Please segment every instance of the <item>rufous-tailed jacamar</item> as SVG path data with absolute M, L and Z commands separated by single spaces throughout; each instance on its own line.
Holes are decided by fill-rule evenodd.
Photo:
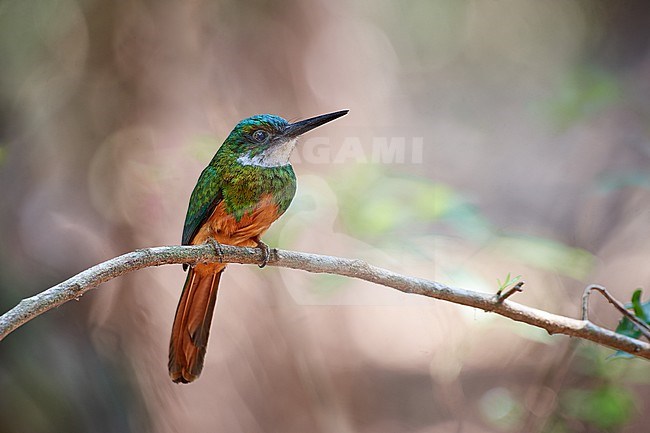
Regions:
M 182 237 L 182 245 L 191 245 L 214 242 L 238 246 L 259 247 L 264 251 L 264 265 L 268 259 L 269 247 L 260 240 L 261 235 L 288 209 L 296 191 L 296 177 L 288 159 L 300 135 L 346 114 L 347 109 L 291 123 L 280 117 L 266 114 L 253 116 L 239 122 L 226 139 L 209 164 L 202 172 L 191 195 Z M 189 269 L 176 312 L 171 335 L 168 366 L 171 379 L 177 383 L 189 383 L 201 375 L 219 282 L 226 265 L 220 263 L 194 264 Z

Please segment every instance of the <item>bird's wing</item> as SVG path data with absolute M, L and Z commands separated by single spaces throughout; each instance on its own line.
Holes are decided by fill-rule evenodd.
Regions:
M 191 196 L 185 221 L 182 239 L 182 245 L 189 245 L 192 240 L 202 226 L 210 216 L 215 208 L 223 199 L 222 191 L 220 187 L 219 176 L 216 168 L 208 165 L 201 174 L 193 191 Z

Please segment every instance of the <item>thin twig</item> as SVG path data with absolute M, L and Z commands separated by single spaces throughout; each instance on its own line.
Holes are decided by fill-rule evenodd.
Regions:
M 583 293 L 582 304 L 582 319 L 588 321 L 589 301 L 591 292 L 596 291 L 602 294 L 618 311 L 632 322 L 646 339 L 650 340 L 650 327 L 644 322 L 639 319 L 625 307 L 626 306 L 616 299 L 609 293 L 605 287 L 593 284 L 587 287 Z
M 520 281 L 507 291 L 504 293 L 498 292 L 497 295 L 497 302 L 501 303 L 515 293 L 524 291 L 523 290 L 522 288 L 525 283 L 524 281 Z
M 391 271 L 370 265 L 363 261 L 283 250 L 272 250 L 267 265 L 303 270 L 308 272 L 333 274 L 360 279 L 395 289 L 406 293 L 417 294 L 493 312 L 508 318 L 545 329 L 550 334 L 563 334 L 584 339 L 650 360 L 650 343 L 618 334 L 611 330 L 600 327 L 586 320 L 579 320 L 528 307 L 511 301 L 498 302 L 494 295 L 457 288 L 424 279 L 401 275 Z M 23 300 L 15 307 L 0 317 L 0 340 L 23 324 L 48 310 L 78 297 L 102 283 L 129 272 L 147 267 L 169 264 L 222 262 L 227 263 L 258 264 L 262 262 L 262 252 L 257 248 L 247 248 L 222 245 L 220 254 L 216 253 L 212 245 L 176 246 L 150 248 L 134 251 L 106 261 L 36 295 Z

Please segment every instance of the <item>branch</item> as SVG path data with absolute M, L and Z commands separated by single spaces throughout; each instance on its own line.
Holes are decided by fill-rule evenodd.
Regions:
M 432 281 L 403 275 L 370 265 L 363 261 L 298 252 L 273 249 L 267 265 L 283 267 L 317 273 L 327 273 L 360 279 L 393 288 L 402 292 L 426 296 L 476 308 L 495 313 L 511 319 L 545 329 L 550 334 L 563 334 L 588 340 L 610 348 L 623 351 L 650 360 L 650 343 L 628 337 L 598 326 L 587 320 L 579 320 L 542 311 L 491 295 L 448 286 Z M 222 245 L 218 248 L 206 244 L 195 246 L 175 246 L 148 248 L 134 251 L 99 264 L 75 276 L 32 297 L 24 299 L 15 307 L 0 317 L 0 340 L 19 327 L 42 313 L 73 299 L 77 299 L 91 289 L 108 280 L 142 268 L 167 264 L 224 262 L 228 263 L 257 264 L 262 261 L 262 252 L 258 249 Z
M 588 320 L 588 315 L 590 294 L 594 291 L 601 293 L 608 301 L 611 304 L 625 317 L 632 322 L 646 339 L 650 340 L 650 327 L 644 322 L 636 317 L 635 315 L 628 311 L 624 304 L 614 298 L 603 286 L 597 285 L 589 285 L 583 293 L 582 306 L 582 320 Z

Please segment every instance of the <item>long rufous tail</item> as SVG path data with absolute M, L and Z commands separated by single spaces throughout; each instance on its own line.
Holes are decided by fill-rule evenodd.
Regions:
M 226 266 L 219 264 L 199 264 L 189 269 L 176 312 L 171 334 L 168 366 L 171 379 L 176 383 L 188 383 L 198 378 L 203 368 L 210 328 L 214 310 L 220 277 Z

